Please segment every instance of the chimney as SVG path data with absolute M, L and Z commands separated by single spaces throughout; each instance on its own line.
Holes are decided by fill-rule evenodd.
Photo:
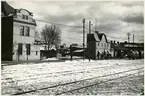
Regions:
M 111 43 L 114 43 L 112 41 L 111 39 Z
M 119 41 L 116 43 L 119 44 Z
M 115 40 L 114 43 L 115 45 Z

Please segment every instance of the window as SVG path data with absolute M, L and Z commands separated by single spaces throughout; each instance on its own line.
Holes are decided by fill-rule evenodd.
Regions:
M 30 27 L 26 26 L 25 29 L 26 27 L 25 36 L 29 36 L 30 31 Z
M 102 42 L 102 46 L 103 48 L 103 44 Z
M 28 16 L 23 14 L 22 17 L 22 19 L 24 19 L 28 20 Z
M 99 43 L 98 41 L 98 45 L 99 47 Z
M 26 14 L 26 20 L 28 20 L 28 16 Z
M 25 15 L 22 15 L 22 19 L 25 19 Z
M 30 55 L 30 46 L 31 48 L 30 44 L 26 44 L 26 54 L 29 55 Z
M 23 51 L 22 47 L 23 49 L 23 45 L 24 44 L 20 43 L 18 45 L 18 54 L 21 55 L 22 55 L 22 49 Z
M 21 25 L 20 28 L 20 36 L 24 36 L 24 26 Z
M 36 56 L 38 53 L 38 51 L 36 51 Z

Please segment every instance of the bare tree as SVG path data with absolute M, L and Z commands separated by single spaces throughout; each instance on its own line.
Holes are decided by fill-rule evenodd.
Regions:
M 59 27 L 55 25 L 50 25 L 52 26 L 45 25 L 45 26 L 42 31 L 41 34 L 46 46 L 48 47 L 45 49 L 50 50 L 54 45 L 56 48 L 57 49 L 58 48 L 61 41 L 61 31 Z

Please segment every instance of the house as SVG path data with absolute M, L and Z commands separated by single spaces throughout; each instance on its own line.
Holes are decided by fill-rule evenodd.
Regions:
M 40 49 L 38 44 L 34 42 L 35 40 L 35 31 L 36 23 L 34 19 L 33 18 L 33 13 L 28 11 L 29 10 L 23 9 L 15 9 L 8 4 L 4 1 L 1 1 L 2 6 L 2 12 L 1 10 L 2 16 L 1 14 L 2 26 L 2 60 L 15 61 L 21 61 L 36 60 L 40 60 Z
M 100 33 L 97 31 L 94 32 L 96 33 L 88 34 L 87 35 L 87 51 L 88 49 L 87 53 L 87 57 L 91 59 L 97 59 L 95 58 L 99 59 L 104 57 L 100 57 L 103 56 L 102 54 L 103 54 L 105 55 L 104 56 L 108 54 L 110 54 L 110 42 L 108 42 L 107 37 L 104 33 Z

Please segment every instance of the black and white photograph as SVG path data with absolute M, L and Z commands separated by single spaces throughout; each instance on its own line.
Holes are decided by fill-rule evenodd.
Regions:
M 144 96 L 144 1 L 125 0 L 121 1 L 97 1 L 93 0 L 87 1 L 70 1 L 30 0 L 3 0 L 1 3 L 1 95 L 24 95 L 28 96 L 35 95 L 74 95 L 112 96 Z

